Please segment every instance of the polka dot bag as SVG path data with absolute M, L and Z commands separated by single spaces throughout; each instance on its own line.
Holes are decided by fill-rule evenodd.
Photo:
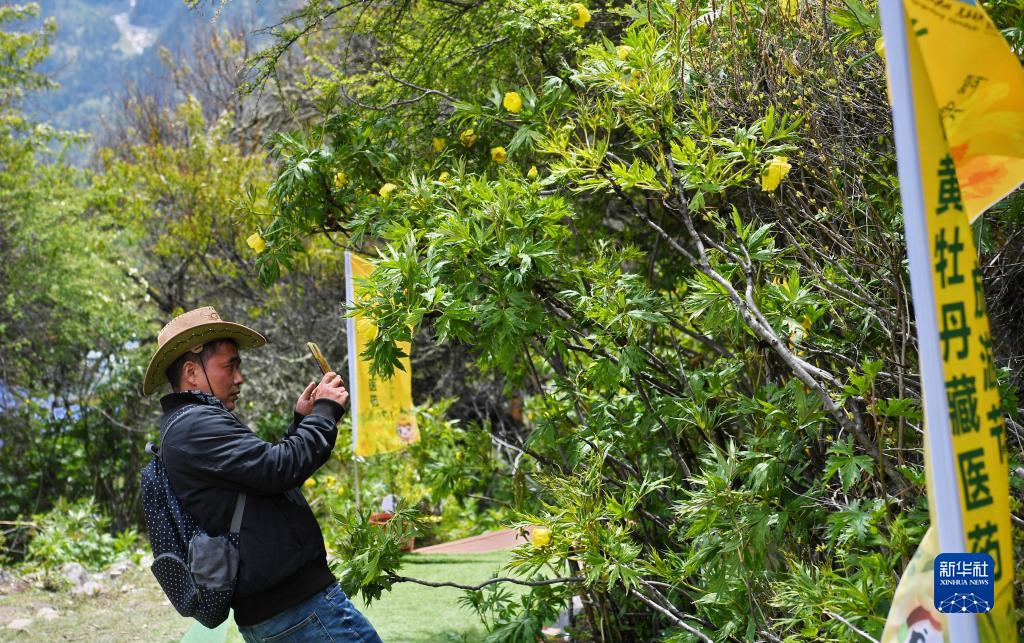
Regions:
M 209 536 L 180 504 L 172 488 L 157 449 L 150 443 L 145 447 L 155 458 L 141 470 L 142 504 L 154 558 L 151 569 L 168 599 L 182 616 L 194 618 L 208 628 L 215 628 L 227 619 L 237 580 L 239 532 L 245 501 L 245 493 L 239 494 L 229 533 L 215 537 Z M 188 405 L 180 409 L 169 420 L 165 433 L 197 405 Z

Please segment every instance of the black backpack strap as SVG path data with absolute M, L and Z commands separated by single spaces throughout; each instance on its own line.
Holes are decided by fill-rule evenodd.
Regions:
M 169 422 L 166 428 L 162 429 L 161 434 L 161 442 L 166 434 L 187 412 L 193 408 L 200 406 L 199 404 L 189 404 L 180 408 L 177 413 Z M 151 442 L 147 442 L 145 449 L 147 452 L 159 458 L 159 447 Z
M 236 503 L 230 527 L 230 532 L 237 534 L 239 533 L 246 500 L 246 493 L 239 493 Z

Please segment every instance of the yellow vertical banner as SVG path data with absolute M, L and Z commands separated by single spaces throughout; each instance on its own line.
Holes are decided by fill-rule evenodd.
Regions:
M 1013 556 L 1009 506 L 1009 473 L 1005 450 L 1003 413 L 996 380 L 991 339 L 980 270 L 966 204 L 958 180 L 958 169 L 944 138 L 940 118 L 941 110 L 928 92 L 914 92 L 927 234 L 945 388 L 945 403 L 948 412 L 967 552 L 990 554 L 994 560 L 995 604 L 990 612 L 977 616 L 981 640 L 1007 642 L 1017 640 L 1013 609 Z M 911 43 L 911 67 L 915 88 L 929 86 L 920 49 L 914 45 L 933 35 L 930 29 Z M 932 502 L 933 512 L 941 508 L 941 502 Z M 931 477 L 940 474 L 932 468 L 928 471 Z
M 1024 73 L 1018 60 L 980 6 L 957 0 L 882 0 L 882 14 L 914 300 L 917 315 L 925 416 L 925 455 L 931 527 L 898 586 L 883 633 L 883 643 L 937 640 L 1007 642 L 1017 641 L 1013 594 L 1014 567 L 1009 506 L 1009 476 L 1004 424 L 980 269 L 970 222 L 1024 181 Z M 995 604 L 989 613 L 940 615 L 933 603 L 933 560 L 938 553 L 988 553 L 994 561 Z
M 355 455 L 362 457 L 401 449 L 419 440 L 419 433 L 413 408 L 411 390 L 411 365 L 409 357 L 399 359 L 405 371 L 396 369 L 389 380 L 380 379 L 370 375 L 370 363 L 361 356 L 370 341 L 376 336 L 377 328 L 373 322 L 360 316 L 347 318 L 349 362 L 349 375 L 352 415 L 352 442 Z M 374 269 L 373 264 L 353 253 L 345 251 L 347 304 L 351 306 L 363 297 L 357 281 L 371 275 Z M 399 342 L 398 346 L 408 357 L 411 348 L 408 342 Z

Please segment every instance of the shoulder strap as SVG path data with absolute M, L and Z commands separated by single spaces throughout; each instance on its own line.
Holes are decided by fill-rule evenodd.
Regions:
M 171 418 L 166 428 L 161 431 L 161 442 L 165 434 L 191 409 L 200 406 L 197 404 L 192 404 L 188 404 L 180 408 L 175 416 Z M 159 458 L 159 447 L 151 442 L 147 442 L 145 449 L 145 451 Z
M 240 492 L 237 499 L 230 527 L 230 532 L 237 534 L 239 533 L 246 500 L 246 494 Z

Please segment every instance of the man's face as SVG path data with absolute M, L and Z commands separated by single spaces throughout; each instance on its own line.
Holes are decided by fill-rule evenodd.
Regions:
M 183 379 L 188 388 L 193 388 L 215 395 L 223 404 L 227 410 L 234 410 L 244 379 L 241 372 L 241 360 L 236 346 L 231 342 L 222 342 L 217 348 L 216 352 L 205 359 L 205 377 L 201 365 L 193 362 L 187 362 Z

